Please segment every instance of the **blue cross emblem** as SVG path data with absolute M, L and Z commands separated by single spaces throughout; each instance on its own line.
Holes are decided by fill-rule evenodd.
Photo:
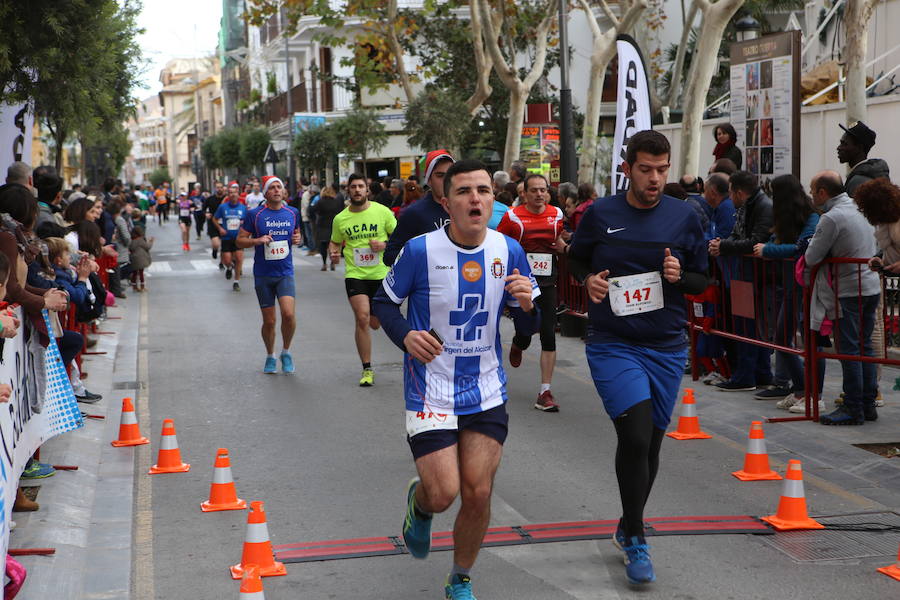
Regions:
M 488 311 L 480 310 L 482 301 L 481 295 L 471 294 L 465 294 L 462 299 L 462 310 L 450 311 L 450 325 L 457 326 L 456 337 L 457 340 L 472 341 L 481 339 L 481 332 L 479 328 L 487 325 Z

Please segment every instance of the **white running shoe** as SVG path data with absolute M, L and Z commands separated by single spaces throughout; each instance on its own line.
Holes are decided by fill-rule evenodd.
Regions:
M 804 406 L 804 397 L 797 398 L 792 394 L 789 394 L 783 399 L 776 404 L 776 408 L 784 410 L 790 410 L 793 406 L 798 404 Z
M 805 414 L 805 403 L 802 398 L 797 404 L 795 404 L 788 409 L 790 413 L 799 414 Z M 820 400 L 818 403 L 819 413 L 823 415 L 826 409 L 824 401 Z

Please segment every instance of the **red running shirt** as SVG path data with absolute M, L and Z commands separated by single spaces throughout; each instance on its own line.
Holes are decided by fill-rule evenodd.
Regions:
M 553 253 L 552 244 L 559 236 L 563 229 L 564 215 L 560 208 L 547 204 L 541 214 L 535 214 L 528 210 L 525 205 L 515 207 L 506 212 L 497 227 L 498 231 L 518 241 L 526 252 Z

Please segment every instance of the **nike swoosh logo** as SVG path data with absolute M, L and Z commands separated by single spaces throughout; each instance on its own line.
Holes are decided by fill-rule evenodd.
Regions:
M 621 228 L 613 229 L 608 227 L 607 229 L 607 233 L 610 234 L 616 233 L 620 231 L 622 231 L 626 229 L 625 227 Z

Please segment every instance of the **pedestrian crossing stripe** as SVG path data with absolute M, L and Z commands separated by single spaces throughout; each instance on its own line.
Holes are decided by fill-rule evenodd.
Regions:
M 218 271 L 218 265 L 208 260 L 191 260 L 190 263 L 196 271 Z

